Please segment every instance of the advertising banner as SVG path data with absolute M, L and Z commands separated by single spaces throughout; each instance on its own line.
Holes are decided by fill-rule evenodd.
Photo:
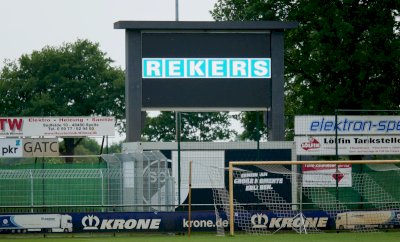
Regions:
M 27 232 L 45 230 L 52 232 L 149 232 L 183 232 L 187 231 L 190 225 L 192 231 L 205 231 L 214 232 L 219 228 L 223 227 L 227 231 L 229 228 L 229 222 L 224 214 L 221 214 L 221 218 L 216 221 L 215 211 L 194 211 L 190 221 L 189 221 L 187 212 L 148 212 L 82 213 L 56 214 L 11 214 L 1 215 L 0 230 L 17 229 L 22 229 Z M 289 229 L 300 226 L 300 217 L 295 218 L 297 211 L 288 211 L 286 217 L 279 216 L 269 211 L 250 211 L 244 214 L 235 214 L 243 220 L 234 230 L 253 229 L 265 229 L 273 231 L 280 228 L 285 229 Z M 333 224 L 333 220 L 325 212 L 319 211 L 308 211 L 303 213 L 306 217 L 305 226 L 321 229 L 325 229 L 330 228 Z
M 335 164 L 306 164 L 302 165 L 303 177 L 303 187 L 336 187 L 338 184 L 338 187 L 352 187 L 352 178 L 351 173 L 352 169 L 351 165 L 347 165 L 345 164 L 336 166 Z
M 338 136 L 337 141 L 338 155 L 376 155 L 378 154 L 383 155 L 400 154 L 400 136 L 388 136 L 379 135 L 375 136 Z M 336 143 L 335 136 L 295 136 L 296 148 L 296 155 L 336 155 Z
M 335 116 L 331 115 L 332 116 L 295 116 L 295 135 L 335 135 L 336 129 L 338 134 L 345 135 L 400 135 L 400 116 L 337 116 L 337 125 L 335 120 Z
M 268 172 L 253 172 L 251 173 L 244 173 L 240 174 L 240 176 L 234 179 L 234 183 L 235 185 L 239 184 L 244 186 L 244 190 L 247 191 L 254 191 L 273 190 L 277 190 L 276 186 L 283 185 L 285 180 L 284 180 L 283 176 L 275 176 Z
M 6 137 L 25 136 L 23 137 L 40 136 L 63 137 L 76 137 L 99 136 L 115 136 L 115 117 L 6 117 L 4 118 L 0 118 L 0 136 Z
M 59 145 L 57 139 L 14 139 L 9 138 L 5 139 L 0 139 L 0 157 L 7 158 L 33 157 L 50 157 L 59 156 Z
M 273 194 L 277 197 L 283 201 L 292 202 L 292 184 L 289 177 L 282 174 L 267 171 L 263 170 L 253 169 L 252 171 L 240 172 L 240 174 L 235 174 L 233 183 L 235 192 L 235 199 L 240 203 L 252 203 L 256 201 L 258 202 L 262 200 L 259 194 Z
M 59 156 L 59 145 L 58 141 L 55 137 L 54 139 L 23 139 L 23 157 L 50 157 Z
M 0 157 L 4 158 L 15 157 L 22 157 L 23 155 L 23 149 L 22 140 L 20 139 L 0 139 Z

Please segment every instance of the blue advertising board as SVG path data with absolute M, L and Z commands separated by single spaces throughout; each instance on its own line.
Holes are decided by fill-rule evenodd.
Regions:
M 229 228 L 229 222 L 225 214 L 220 214 L 220 219 L 216 221 L 215 211 L 202 211 L 200 212 L 192 212 L 191 221 L 188 221 L 188 212 L 138 212 L 116 213 L 79 213 L 71 214 L 74 230 L 76 232 L 127 231 L 143 231 L 166 232 L 171 232 L 186 231 L 190 224 L 192 231 L 216 231 L 216 227 L 224 227 L 227 231 Z M 299 225 L 299 221 L 293 218 L 296 214 L 288 214 L 288 217 L 279 217 L 275 214 L 269 211 L 255 211 L 244 214 L 244 216 L 236 214 L 236 217 L 240 217 L 249 221 L 246 223 L 255 228 L 261 228 L 270 229 L 273 231 L 281 227 L 284 229 L 290 229 Z M 334 226 L 334 221 L 324 212 L 320 211 L 304 212 L 306 219 L 306 225 L 315 227 L 319 229 L 326 229 Z M 244 229 L 236 225 L 237 230 Z
M 11 229 L 18 229 L 27 232 L 35 231 L 56 232 L 153 232 L 185 232 L 190 225 L 192 231 L 216 231 L 217 227 L 229 230 L 229 221 L 224 213 L 219 213 L 219 219 L 216 221 L 215 211 L 197 211 L 192 213 L 190 222 L 187 212 L 108 212 L 53 214 L 16 214 L 0 215 L 0 232 L 10 232 Z M 237 231 L 245 229 L 242 225 L 245 224 L 255 229 L 262 229 L 274 231 L 280 228 L 285 229 L 289 229 L 300 226 L 300 220 L 296 217 L 296 211 L 288 212 L 284 217 L 279 216 L 269 211 L 250 211 L 241 213 L 235 213 L 235 220 L 243 221 L 234 225 Z M 320 229 L 332 228 L 335 222 L 324 212 L 320 211 L 304 212 L 306 218 L 305 223 L 307 227 L 314 227 Z M 14 218 L 21 221 L 19 227 L 12 223 Z

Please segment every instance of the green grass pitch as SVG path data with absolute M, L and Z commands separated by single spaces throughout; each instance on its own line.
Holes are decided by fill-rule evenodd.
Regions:
M 59 235 L 50 235 L 44 239 L 42 236 L 23 235 L 19 236 L 4 235 L 0 236 L 0 242 L 4 241 L 11 242 L 93 242 L 214 242 L 282 242 L 331 242 L 396 242 L 400 242 L 400 232 L 381 232 L 379 233 L 342 233 L 338 234 L 334 233 L 312 234 L 305 235 L 303 234 L 280 234 L 259 236 L 253 235 L 240 235 L 220 237 L 215 235 L 205 234 L 194 234 L 189 239 L 187 235 L 183 236 L 174 235 L 176 236 L 155 234 L 150 235 L 142 234 L 128 236 L 123 234 L 118 234 L 115 238 L 111 234 L 101 235 L 87 235 L 83 234 L 66 237 L 63 237 Z

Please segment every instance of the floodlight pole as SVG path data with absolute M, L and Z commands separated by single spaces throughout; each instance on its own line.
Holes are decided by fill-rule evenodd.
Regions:
M 178 205 L 180 205 L 181 201 L 181 149 L 180 145 L 181 137 L 181 123 L 180 125 L 181 117 L 181 113 L 177 111 L 175 114 L 176 134 L 176 139 L 178 146 L 178 151 L 177 149 L 178 157 L 178 201 Z M 175 0 L 175 21 L 179 21 L 179 0 Z
M 175 21 L 179 21 L 179 0 L 175 0 Z

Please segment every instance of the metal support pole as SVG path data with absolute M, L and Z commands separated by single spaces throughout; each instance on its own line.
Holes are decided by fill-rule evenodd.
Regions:
M 189 166 L 189 181 L 188 186 L 189 184 L 189 188 L 188 199 L 189 197 L 188 206 L 188 225 L 189 223 L 188 230 L 188 237 L 190 237 L 191 233 L 191 214 L 192 196 L 192 161 L 190 161 Z
M 104 193 L 105 195 L 104 188 L 104 177 L 103 172 L 100 168 L 99 171 L 101 179 L 101 202 L 102 207 L 101 209 L 103 213 L 104 211 Z
M 158 160 L 157 163 L 157 191 L 159 191 L 158 194 L 158 204 L 160 205 L 162 204 L 161 195 L 162 194 L 161 189 L 161 180 L 160 163 L 162 161 Z M 151 166 L 151 164 L 150 159 L 149 161 L 149 170 Z M 149 197 L 149 201 L 151 201 L 151 194 Z M 160 207 L 156 208 L 160 210 L 163 207 Z M 151 211 L 150 207 L 149 210 L 150 211 Z M 149 175 L 150 177 L 150 172 Z
M 178 205 L 180 205 L 181 201 L 181 155 L 180 151 L 181 153 L 180 141 L 181 137 L 180 133 L 181 129 L 180 118 L 181 117 L 180 112 L 176 112 L 175 114 L 176 130 L 176 138 L 178 146 L 178 190 Z M 179 21 L 179 0 L 175 0 L 175 21 Z
M 231 162 L 229 164 L 229 217 L 230 231 L 230 235 L 233 236 L 234 234 L 234 209 L 233 205 L 234 201 L 233 190 L 233 166 Z
M 179 0 L 175 0 L 175 20 L 178 21 L 179 21 Z
M 257 135 L 256 133 L 257 137 L 256 136 L 257 140 L 257 161 L 260 160 L 260 139 L 261 135 L 259 125 L 260 127 L 260 121 L 259 123 L 260 116 L 260 112 L 256 112 L 256 127 Z
M 338 147 L 338 127 L 337 129 L 338 121 L 338 112 L 336 108 L 335 113 L 335 157 L 337 161 L 339 160 Z M 340 165 L 336 164 L 336 173 L 335 177 L 336 183 L 336 209 L 338 209 L 339 197 L 339 182 L 338 178 L 339 170 L 339 166 Z
M 34 199 L 34 186 L 33 175 L 32 170 L 29 170 L 31 182 L 31 213 L 33 213 Z
M 181 116 L 180 112 L 176 112 L 176 137 L 178 149 L 177 151 L 178 159 L 178 200 L 178 205 L 180 205 L 181 201 Z

